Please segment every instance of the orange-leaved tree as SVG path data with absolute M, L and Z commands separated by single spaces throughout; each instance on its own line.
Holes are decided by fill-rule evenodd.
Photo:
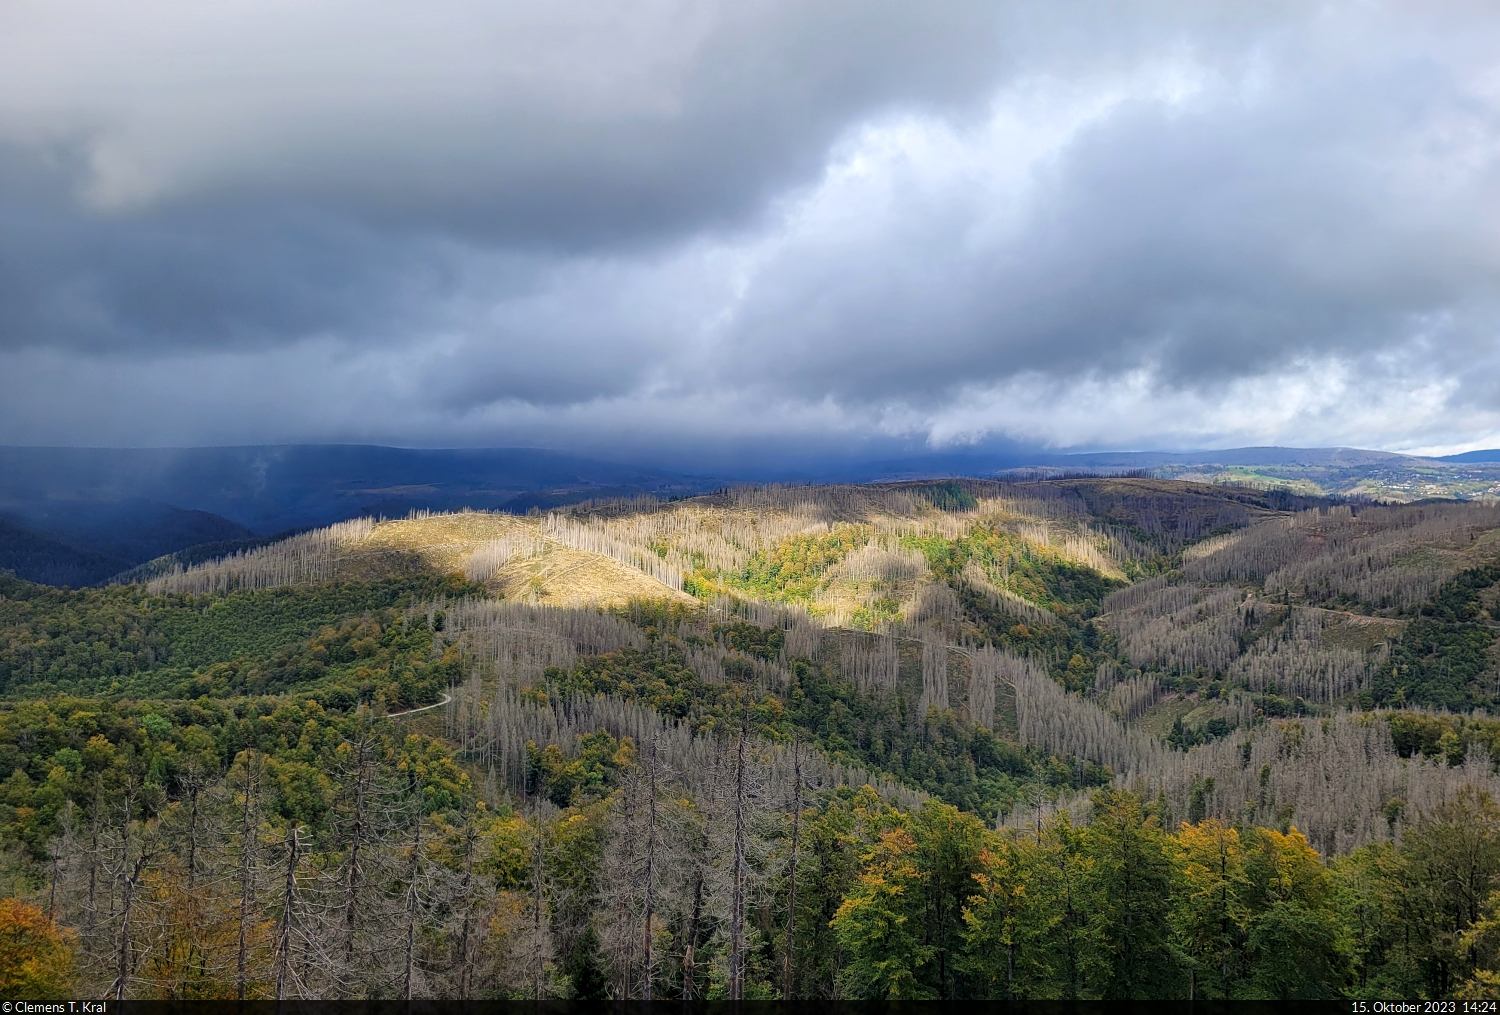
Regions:
M 38 908 L 13 898 L 0 900 L 0 996 L 30 1000 L 66 999 L 72 995 L 72 978 L 74 959 L 71 932 L 60 928 Z

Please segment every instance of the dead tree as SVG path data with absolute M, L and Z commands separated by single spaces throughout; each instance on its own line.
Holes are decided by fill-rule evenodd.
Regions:
M 614 992 L 622 999 L 630 998 L 635 982 L 634 950 L 638 940 L 635 904 L 637 859 L 636 848 L 643 837 L 637 834 L 635 824 L 637 809 L 636 791 L 639 784 L 634 779 L 627 781 L 620 796 L 620 812 L 618 825 L 614 831 L 600 872 L 608 887 L 607 896 L 612 903 L 612 911 L 605 925 L 605 946 L 610 955 L 615 979 Z
M 704 818 L 697 844 L 697 857 L 693 866 L 691 895 L 692 901 L 687 924 L 682 962 L 683 976 L 683 1001 L 695 1000 L 696 947 L 701 931 L 707 885 L 707 858 L 710 848 L 710 824 L 713 816 L 706 812 L 716 806 L 721 770 L 722 740 L 715 750 L 706 792 L 699 799 L 705 806 Z
M 793 980 L 797 875 L 800 823 L 800 814 L 802 807 L 802 776 L 800 758 L 800 744 L 794 740 L 793 749 L 793 764 L 794 794 L 792 810 L 792 828 L 791 849 L 789 861 L 788 898 L 784 974 L 783 999 L 793 998 Z
M 275 997 L 279 1001 L 285 998 L 289 979 L 293 974 L 291 967 L 291 952 L 294 914 L 297 900 L 297 873 L 300 856 L 300 845 L 297 826 L 293 824 L 288 827 L 284 840 L 287 855 L 282 902 L 282 912 L 278 935 L 275 990 Z
M 102 776 L 95 774 L 95 798 L 90 811 L 90 841 L 88 851 L 89 862 L 85 914 L 84 938 L 86 942 L 92 940 L 97 923 L 97 887 L 99 868 L 100 846 L 100 832 L 104 806 L 103 797 Z
M 536 1000 L 541 998 L 541 978 L 545 959 L 544 936 L 542 924 L 544 909 L 543 887 L 544 883 L 544 842 L 542 816 L 539 805 L 534 804 L 535 833 L 533 854 L 532 899 L 532 948 L 533 952 L 532 999 Z
M 188 798 L 189 812 L 189 824 L 187 832 L 187 855 L 185 859 L 187 886 L 190 892 L 196 888 L 198 861 L 200 810 L 200 799 L 206 784 L 202 772 L 196 764 L 190 764 L 182 775 L 181 782 Z
M 248 955 L 250 944 L 250 930 L 253 919 L 252 911 L 258 830 L 258 799 L 262 761 L 258 753 L 252 750 L 243 754 L 242 773 L 242 789 L 243 793 L 240 852 L 238 927 L 236 977 L 236 998 L 241 1001 L 246 999 L 248 975 Z
M 350 795 L 352 808 L 347 827 L 347 847 L 340 879 L 340 971 L 335 992 L 346 998 L 357 975 L 356 943 L 361 923 L 361 904 L 364 892 L 370 881 L 367 870 L 372 862 L 370 854 L 373 847 L 378 846 L 379 832 L 372 820 L 377 769 L 370 733 L 367 728 L 353 745 L 353 764 Z
M 949 707 L 948 684 L 948 646 L 930 638 L 923 639 L 921 662 L 923 689 L 919 704 L 919 713 L 924 719 L 931 709 L 946 711 Z
M 730 1001 L 743 1001 L 745 954 L 745 919 L 747 884 L 746 839 L 748 831 L 748 754 L 750 726 L 749 696 L 742 703 L 742 719 L 736 753 L 735 797 L 733 850 L 733 881 L 731 913 Z
M 59 882 L 68 875 L 71 868 L 76 845 L 75 836 L 75 808 L 72 800 L 67 800 L 58 818 L 60 833 L 48 846 L 52 861 L 49 871 L 49 881 L 47 915 L 49 920 L 55 919 L 57 912 L 57 895 Z
M 420 790 L 416 777 L 416 771 L 413 767 L 408 769 L 408 787 L 414 812 L 413 820 L 408 885 L 406 896 L 406 922 L 402 997 L 407 1001 L 413 1000 L 413 977 L 417 924 L 420 905 L 420 881 L 421 875 L 423 811 Z
M 465 821 L 465 848 L 462 877 L 459 894 L 463 901 L 463 916 L 459 944 L 458 960 L 459 970 L 458 999 L 467 1001 L 470 991 L 470 936 L 474 910 L 473 901 L 473 860 L 477 835 L 471 814 Z
M 136 858 L 135 863 L 127 868 L 128 873 L 123 877 L 121 918 L 118 941 L 116 977 L 108 993 L 118 1001 L 123 1000 L 132 967 L 132 917 L 133 907 L 140 879 L 147 861 L 147 856 L 143 853 Z
M 645 877 L 645 908 L 643 925 L 644 943 L 644 963 L 642 983 L 642 999 L 649 1002 L 652 998 L 652 983 L 654 970 L 652 921 L 654 913 L 655 895 L 656 865 L 658 845 L 657 771 L 658 741 L 653 737 L 650 757 L 647 765 L 648 781 L 648 828 Z
M 132 844 L 131 839 L 135 785 L 132 779 L 127 782 L 122 799 L 122 814 L 120 830 L 122 905 L 117 941 L 116 977 L 108 992 L 117 1001 L 123 1001 L 131 968 L 131 917 L 140 877 L 147 859 L 147 853 L 143 848 L 131 865 Z

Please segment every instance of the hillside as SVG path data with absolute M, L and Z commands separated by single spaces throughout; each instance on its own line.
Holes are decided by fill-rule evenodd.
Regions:
M 1204 452 L 1189 454 L 1095 455 L 1077 456 L 1079 467 L 1098 467 L 1107 463 L 1114 467 L 1143 468 L 1159 478 L 1292 490 L 1303 494 L 1365 498 L 1389 502 L 1409 502 L 1432 498 L 1446 498 L 1492 500 L 1500 498 L 1500 464 L 1494 451 L 1436 458 L 1338 448 L 1324 449 L 1249 448 L 1222 452 Z
M 0 516 L 0 566 L 30 579 L 73 587 L 102 583 L 120 573 L 161 556 L 190 547 L 197 549 L 195 560 L 205 559 L 204 551 L 218 557 L 229 548 L 254 542 L 250 529 L 208 512 L 184 510 L 148 501 L 134 500 L 110 504 L 28 503 L 23 516 Z M 214 554 L 213 547 L 225 547 Z
M 106 580 L 128 563 L 123 559 L 81 549 L 47 537 L 4 517 L 0 517 L 0 569 L 11 571 L 30 580 L 56 585 L 77 587 Z
M 470 511 L 351 521 L 109 588 L 73 592 L 0 577 L 0 750 L 9 879 L 81 932 L 79 982 L 128 996 L 415 996 L 780 996 L 850 997 L 1279 996 L 1288 960 L 1301 971 L 1290 996 L 1445 996 L 1494 967 L 1481 947 L 1462 953 L 1389 893 L 1427 892 L 1427 910 L 1449 912 L 1439 843 L 1453 826 L 1488 836 L 1484 864 L 1500 879 L 1499 753 L 1500 507 L 1479 501 L 1369 507 L 1230 486 L 1120 477 L 1029 482 L 956 481 L 734 489 L 678 500 L 596 500 L 523 516 Z M 1193 931 L 1213 849 L 1241 871 L 1215 937 Z M 1126 964 L 1114 949 L 1134 914 L 1143 905 L 1148 959 Z M 259 900 L 248 967 L 231 954 L 250 881 Z M 910 906 L 914 937 L 904 944 L 869 935 Z M 1144 858 L 1142 886 L 1116 884 L 1120 848 Z M 1042 909 L 1008 912 L 1004 884 L 1028 884 Z M 217 885 L 185 914 L 170 880 Z M 1324 931 L 1277 931 L 1290 906 Z M 404 951 L 380 947 L 381 935 L 411 926 Z M 896 876 L 914 878 L 904 901 L 880 892 Z M 1090 966 L 1061 959 L 1087 933 Z M 1097 902 L 1076 914 L 1056 904 L 1076 892 Z M 177 949 L 188 937 L 204 941 L 197 960 Z
M 524 513 L 533 508 L 549 511 L 585 500 L 679 497 L 702 493 L 725 481 L 584 458 L 536 449 L 409 449 L 360 446 L 265 446 L 236 448 L 118 449 L 0 447 L 0 512 L 28 535 L 5 534 L 0 542 L 28 545 L 11 563 L 17 573 L 81 586 L 129 572 L 128 579 L 143 579 L 176 564 L 189 565 L 284 535 L 359 517 L 402 517 L 413 511 L 480 510 Z M 1311 497 L 1352 496 L 1399 503 L 1438 497 L 1484 500 L 1500 497 L 1500 467 L 1480 452 L 1440 460 L 1340 448 L 1244 448 L 1192 453 L 1147 452 L 1068 455 L 973 451 L 864 462 L 807 462 L 729 473 L 733 477 L 797 474 L 818 482 L 1000 473 L 1067 475 L 1089 470 L 1140 472 L 1164 479 L 1284 491 Z M 43 549 L 36 538 L 60 545 Z
M 1303 495 L 1364 499 L 1370 501 L 1408 503 L 1426 499 L 1494 500 L 1500 497 L 1500 451 L 1481 451 L 1437 458 L 1345 448 L 1254 447 L 1195 452 L 1119 452 L 1037 456 L 1020 461 L 990 464 L 995 474 L 1015 477 L 1061 475 L 1100 471 L 1148 475 L 1155 478 L 1263 489 L 1278 489 Z
M 420 449 L 346 445 L 290 445 L 213 448 L 49 448 L 0 446 L 0 508 L 43 526 L 48 517 L 69 535 L 99 529 L 124 508 L 145 502 L 218 515 L 262 535 L 332 523 L 365 514 L 399 516 L 411 510 L 469 507 L 518 511 L 591 496 L 698 492 L 708 488 L 704 479 L 533 448 L 461 449 Z

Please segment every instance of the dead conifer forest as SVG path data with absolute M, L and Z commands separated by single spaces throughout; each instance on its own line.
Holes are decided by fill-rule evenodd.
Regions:
M 736 488 L 682 500 L 593 501 L 524 516 L 472 511 L 350 521 L 191 567 L 138 567 L 134 582 L 74 590 L 0 577 L 0 925 L 30 963 L 0 979 L 30 996 L 187 999 L 1318 998 L 1489 998 L 1500 987 L 1500 505 L 1490 501 L 1378 504 L 1169 480 L 1096 478 Z

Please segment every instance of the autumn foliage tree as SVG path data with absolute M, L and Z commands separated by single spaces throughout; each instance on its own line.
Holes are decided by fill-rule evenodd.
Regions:
M 45 1000 L 64 999 L 72 996 L 74 959 L 73 934 L 60 928 L 39 908 L 12 898 L 0 900 L 0 994 L 9 999 Z

